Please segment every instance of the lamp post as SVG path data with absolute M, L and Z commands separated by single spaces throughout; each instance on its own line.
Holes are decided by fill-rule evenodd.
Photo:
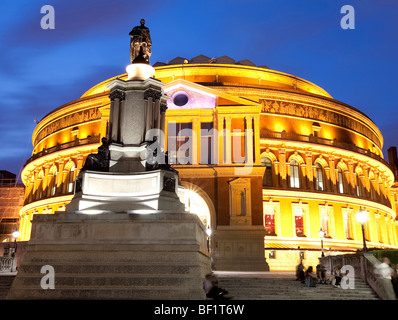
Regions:
M 14 238 L 14 250 L 12 254 L 12 257 L 16 257 L 15 256 L 17 249 L 17 239 L 20 235 L 20 232 L 17 230 L 13 232 L 12 235 Z
M 357 220 L 361 225 L 362 229 L 363 241 L 363 251 L 364 253 L 367 252 L 366 240 L 365 235 L 365 231 L 364 226 L 367 221 L 367 215 L 366 211 L 362 210 L 361 206 L 356 216 Z
M 324 254 L 323 242 L 323 239 L 325 235 L 324 231 L 321 229 L 323 228 L 321 228 L 318 234 L 319 234 L 319 235 L 321 239 L 321 251 L 322 249 L 321 257 L 322 257 L 326 256 Z

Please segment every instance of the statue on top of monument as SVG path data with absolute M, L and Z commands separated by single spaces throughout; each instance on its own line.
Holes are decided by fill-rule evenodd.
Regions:
M 82 167 L 81 171 L 89 170 L 96 171 L 100 171 L 105 172 L 109 170 L 109 163 L 110 153 L 107 139 L 104 136 L 101 140 L 102 144 L 99 146 L 97 154 L 89 154 L 87 157 L 83 167 Z
M 140 20 L 141 25 L 133 28 L 129 34 L 131 38 L 130 43 L 130 57 L 131 63 L 144 63 L 149 64 L 149 59 L 151 55 L 151 48 L 152 44 L 149 29 L 145 25 L 145 19 Z

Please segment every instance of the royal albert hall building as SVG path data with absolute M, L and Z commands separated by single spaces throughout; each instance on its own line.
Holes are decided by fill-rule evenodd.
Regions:
M 393 192 L 394 174 L 382 155 L 383 137 L 376 125 L 358 109 L 336 100 L 326 91 L 313 83 L 292 75 L 272 70 L 265 66 L 256 66 L 248 60 L 236 61 L 226 56 L 213 59 L 200 55 L 190 60 L 178 57 L 168 63 L 155 63 L 155 78 L 165 83 L 164 92 L 168 97 L 165 126 L 165 145 L 170 160 L 180 177 L 180 196 L 189 212 L 197 214 L 211 233 L 209 240 L 211 256 L 216 270 L 251 270 L 292 271 L 301 259 L 305 266 L 316 265 L 323 249 L 325 255 L 333 255 L 361 250 L 363 246 L 362 226 L 355 217 L 360 210 L 367 212 L 364 233 L 368 248 L 397 248 L 398 244 L 395 202 Z M 22 172 L 22 180 L 25 186 L 25 201 L 20 213 L 20 241 L 27 241 L 30 237 L 32 215 L 47 214 L 65 210 L 65 206 L 73 197 L 75 180 L 89 153 L 96 153 L 102 138 L 107 136 L 110 105 L 109 91 L 106 87 L 115 77 L 104 81 L 88 90 L 78 99 L 57 108 L 49 113 L 37 124 L 32 137 L 33 151 Z M 122 74 L 117 77 L 125 80 L 128 74 Z

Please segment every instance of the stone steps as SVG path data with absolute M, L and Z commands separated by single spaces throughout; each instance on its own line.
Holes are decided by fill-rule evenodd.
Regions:
M 94 295 L 99 299 L 132 299 L 137 300 L 148 299 L 171 300 L 181 300 L 181 293 L 175 288 L 198 285 L 194 280 L 179 274 L 165 276 L 157 275 L 121 273 L 110 276 L 105 274 L 87 273 L 71 276 L 67 273 L 57 273 L 55 278 L 56 294 L 51 293 L 51 299 L 90 299 Z M 250 278 L 226 277 L 219 277 L 220 286 L 229 292 L 228 296 L 235 300 L 361 300 L 378 300 L 377 295 L 361 279 L 355 279 L 355 289 L 348 289 L 336 288 L 328 284 L 319 284 L 315 287 L 305 287 L 302 283 L 291 278 Z M 39 299 L 46 299 L 49 294 L 48 290 L 37 289 L 37 285 L 42 277 L 35 274 L 25 274 L 16 279 L 13 290 L 20 298 L 24 296 L 28 298 L 33 296 Z M 0 299 L 4 299 L 16 276 L 0 276 Z M 193 299 L 189 295 L 185 294 L 186 299 Z
M 188 265 L 181 265 L 177 266 L 170 264 L 166 264 L 152 265 L 144 263 L 140 264 L 117 264 L 119 265 L 101 263 L 93 264 L 86 264 L 82 265 L 71 263 L 61 265 L 51 264 L 57 274 L 62 274 L 71 272 L 85 274 L 89 273 L 102 274 L 157 274 L 159 275 L 163 274 L 172 275 L 174 274 L 179 275 L 188 274 L 193 271 L 200 271 L 198 266 Z M 44 263 L 34 264 L 24 265 L 20 267 L 19 271 L 28 274 L 40 274 L 41 267 L 47 264 Z
M 143 251 L 141 256 L 134 251 L 126 251 L 115 253 L 111 251 L 99 252 L 91 249 L 79 251 L 55 251 L 55 247 L 49 247 L 42 251 L 37 248 L 33 253 L 27 252 L 23 264 L 19 267 L 17 276 L 8 295 L 7 299 L 108 299 L 123 300 L 127 299 L 142 300 L 180 300 L 183 296 L 187 299 L 203 299 L 205 295 L 202 289 L 202 283 L 204 276 L 202 268 L 208 264 L 205 256 L 187 251 L 172 252 L 168 257 L 163 252 L 157 251 L 147 252 Z M 45 270 L 41 274 L 41 268 L 46 265 L 53 267 L 54 271 L 54 289 L 42 289 L 41 284 L 42 279 L 47 275 Z
M 315 287 L 304 287 L 304 284 L 291 278 L 242 278 L 221 276 L 218 281 L 221 287 L 228 291 L 228 295 L 233 299 L 240 300 L 377 300 L 379 299 L 373 290 L 365 283 L 359 279 L 353 279 L 354 289 L 349 289 L 336 288 L 329 284 L 319 284 Z
M 55 286 L 57 290 L 66 287 L 92 288 L 99 287 L 114 287 L 118 288 L 125 287 L 158 287 L 165 286 L 163 287 L 180 286 L 193 286 L 198 285 L 197 280 L 191 277 L 185 277 L 180 275 L 170 276 L 153 275 L 149 276 L 145 274 L 139 275 L 124 274 L 122 275 L 116 276 L 92 274 L 83 274 L 77 275 L 73 273 L 73 277 L 67 274 L 56 274 L 55 279 Z M 16 286 L 33 287 L 37 287 L 44 275 L 39 276 L 34 274 L 27 274 L 21 277 L 18 277 L 14 284 Z
M 4 300 L 9 290 L 10 289 L 15 278 L 15 275 L 1 275 L 0 273 L 0 300 Z
M 188 299 L 199 299 L 194 293 L 191 297 L 186 289 L 179 290 L 174 287 L 116 287 L 112 286 L 92 287 L 93 286 L 87 287 L 82 286 L 77 289 L 76 287 L 63 287 L 56 290 L 41 290 L 25 288 L 21 289 L 13 288 L 14 294 L 18 295 L 18 299 L 43 299 L 68 300 L 70 299 L 75 300 L 93 300 L 94 295 L 96 300 L 104 299 L 109 300 L 173 300 L 181 300 L 181 296 L 184 295 Z M 14 299 L 9 297 L 8 299 Z

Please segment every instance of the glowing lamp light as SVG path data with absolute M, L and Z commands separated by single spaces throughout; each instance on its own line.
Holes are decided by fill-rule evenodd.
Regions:
M 360 224 L 365 224 L 367 221 L 367 212 L 363 210 L 360 207 L 359 211 L 356 216 L 357 220 Z
M 20 232 L 17 230 L 12 233 L 13 238 L 17 239 L 20 235 Z
M 212 232 L 213 231 L 209 228 L 207 228 L 206 232 L 209 237 L 211 236 Z
M 325 232 L 321 229 L 318 234 L 319 234 L 319 237 L 322 238 L 325 236 Z

